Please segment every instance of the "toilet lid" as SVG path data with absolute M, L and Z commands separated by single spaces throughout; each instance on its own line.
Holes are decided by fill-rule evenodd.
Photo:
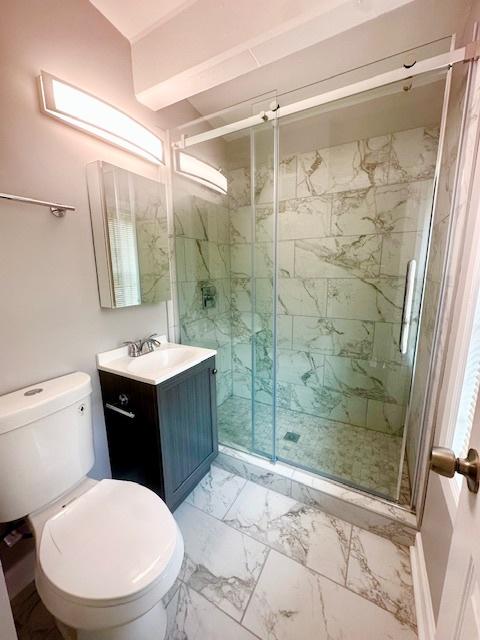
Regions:
M 178 530 L 174 518 L 163 501 L 155 493 L 136 483 L 113 480 L 103 480 L 66 506 L 57 514 L 46 522 L 41 538 L 38 556 L 41 568 L 49 582 L 67 597 L 88 601 L 124 599 L 140 593 L 152 584 L 162 573 L 172 557 L 177 542 Z

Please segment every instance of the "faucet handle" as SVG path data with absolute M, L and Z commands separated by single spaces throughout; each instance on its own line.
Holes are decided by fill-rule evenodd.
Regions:
M 140 345 L 138 341 L 126 341 L 122 344 L 128 346 L 128 355 L 131 357 L 137 357 L 139 356 L 141 352 Z
M 158 334 L 156 333 L 154 333 L 150 335 L 145 339 L 146 343 L 147 341 L 157 346 L 161 346 L 161 342 L 157 339 Z

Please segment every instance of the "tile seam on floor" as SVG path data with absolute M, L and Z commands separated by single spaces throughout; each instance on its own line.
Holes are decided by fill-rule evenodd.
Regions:
M 243 625 L 243 622 L 249 606 L 253 596 L 255 592 L 268 559 L 270 556 L 272 549 L 267 546 L 268 551 L 265 557 L 262 567 L 260 571 L 254 587 L 249 597 L 245 608 L 240 621 L 241 626 L 247 629 L 247 627 Z
M 195 592 L 198 596 L 202 598 L 211 605 L 218 611 L 222 614 L 226 616 L 232 621 L 244 629 L 248 631 L 258 640 L 264 640 L 259 636 L 251 631 L 246 627 L 242 625 L 240 621 L 235 619 L 231 614 L 222 609 L 215 603 L 206 597 L 206 596 L 191 585 L 183 580 L 179 579 L 180 584 L 174 595 L 178 592 L 182 585 L 187 588 Z M 169 602 L 174 599 L 172 597 Z
M 348 562 L 346 566 L 346 572 L 345 585 L 324 574 L 298 561 L 277 548 L 270 546 L 270 544 L 261 541 L 249 534 L 239 530 L 226 522 L 217 518 L 217 517 L 207 513 L 200 508 L 194 505 L 189 505 L 203 513 L 210 516 L 236 532 L 241 534 L 256 542 L 264 545 L 268 549 L 267 558 L 272 550 L 275 551 L 284 557 L 294 562 L 305 569 L 309 570 L 315 575 L 319 576 L 328 580 L 338 586 L 366 601 L 376 606 L 390 614 L 403 624 L 411 628 L 411 625 L 410 625 L 397 619 L 393 612 L 375 602 L 364 595 L 354 590 L 347 585 Z M 255 590 L 263 570 L 263 566 L 259 576 L 259 577 L 252 592 L 252 595 Z M 352 533 L 354 524 L 352 526 Z M 243 614 L 242 619 L 243 621 Z M 198 593 L 198 592 L 194 589 Z
M 244 478 L 243 476 L 239 476 L 230 472 L 229 472 L 231 475 L 240 478 L 244 480 L 244 484 L 239 492 L 233 500 L 220 521 L 224 522 L 224 519 L 237 501 L 245 489 L 249 480 L 248 478 Z
M 351 526 L 350 535 L 347 558 L 345 576 L 345 587 L 348 588 L 347 586 L 348 576 L 349 566 L 351 553 L 351 549 L 353 536 L 353 531 L 354 525 L 352 524 Z

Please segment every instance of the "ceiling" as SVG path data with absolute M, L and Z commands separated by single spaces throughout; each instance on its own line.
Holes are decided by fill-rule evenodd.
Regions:
M 396 67 L 410 60 L 405 52 L 446 37 L 461 29 L 461 16 L 466 14 L 469 0 L 315 0 L 263 0 L 244 0 L 240 3 L 229 0 L 89 0 L 131 42 L 134 84 L 137 99 L 156 111 L 163 108 L 178 110 L 181 104 L 188 104 L 192 114 L 207 115 L 236 104 L 245 103 L 219 118 L 223 121 L 232 121 L 251 114 L 256 97 L 268 94 L 268 102 L 254 107 L 255 113 L 266 106 L 274 95 L 308 87 L 298 99 L 338 86 Z M 412 54 L 420 59 L 437 53 L 437 44 Z M 449 46 L 448 40 L 438 44 L 442 51 Z M 281 99 L 282 104 L 293 101 L 292 95 Z
M 129 41 L 134 42 L 139 38 L 145 36 L 148 32 L 169 20 L 195 2 L 195 0 L 89 0 Z

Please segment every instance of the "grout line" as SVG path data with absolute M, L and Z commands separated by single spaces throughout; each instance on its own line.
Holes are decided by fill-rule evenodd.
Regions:
M 243 613 L 240 620 L 240 624 L 243 626 L 243 622 L 248 609 L 261 577 L 272 549 L 267 545 L 267 552 L 263 564 L 256 581 L 254 587 L 251 592 L 246 605 Z
M 353 529 L 355 525 L 352 524 L 351 527 L 350 538 L 349 542 L 347 559 L 345 577 L 345 586 L 347 589 L 347 584 L 349 568 L 350 559 L 352 542 L 353 534 Z

